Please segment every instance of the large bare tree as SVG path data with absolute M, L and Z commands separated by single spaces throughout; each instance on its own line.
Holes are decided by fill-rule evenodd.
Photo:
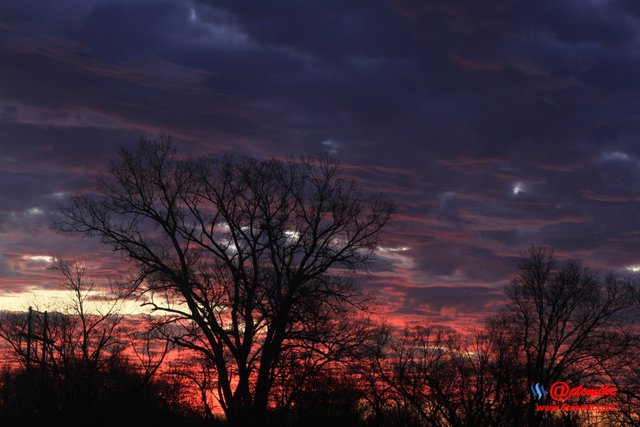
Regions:
M 217 374 L 217 393 L 221 406 L 232 425 L 259 425 L 265 421 L 271 392 L 281 357 L 297 346 L 325 358 L 345 353 L 340 331 L 340 320 L 348 318 L 347 313 L 362 307 L 363 298 L 348 274 L 369 261 L 393 210 L 393 204 L 382 197 L 363 194 L 352 181 L 341 176 L 337 163 L 325 157 L 286 161 L 223 157 L 180 158 L 167 137 L 157 141 L 142 141 L 135 150 L 121 150 L 119 156 L 98 178 L 94 194 L 76 196 L 61 211 L 57 229 L 98 237 L 137 265 L 142 273 L 137 285 L 153 309 L 164 313 L 183 326 L 183 333 L 174 337 L 175 343 L 201 353 L 211 362 Z

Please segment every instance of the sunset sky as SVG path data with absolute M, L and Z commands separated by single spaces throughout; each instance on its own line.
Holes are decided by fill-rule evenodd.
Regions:
M 264 157 L 330 152 L 365 189 L 387 193 L 399 207 L 370 274 L 361 278 L 362 285 L 375 294 L 388 317 L 460 327 L 476 323 L 499 306 L 520 254 L 531 244 L 551 246 L 560 257 L 573 257 L 594 268 L 640 272 L 640 2 L 635 0 L 517 1 L 502 0 L 278 1 L 199 1 L 103 0 L 47 1 L 23 0 L 0 2 L 0 308 L 22 309 L 55 288 L 59 277 L 49 268 L 52 257 L 84 258 L 92 275 L 103 279 L 114 275 L 122 261 L 97 241 L 56 234 L 48 228 L 57 206 L 70 195 L 92 188 L 92 175 L 116 155 L 119 146 L 133 147 L 141 136 L 171 135 L 184 155 L 235 153 Z

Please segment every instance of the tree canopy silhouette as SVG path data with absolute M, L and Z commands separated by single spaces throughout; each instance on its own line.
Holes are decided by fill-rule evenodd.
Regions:
M 120 311 L 122 296 L 105 290 L 86 277 L 84 264 L 56 259 L 54 267 L 65 278 L 60 287 L 65 289 L 70 297 L 54 311 L 46 312 L 31 309 L 27 312 L 0 311 L 0 338 L 6 345 L 0 353 L 5 362 L 13 360 L 17 363 L 0 371 L 0 425 L 43 426 L 49 424 L 71 426 L 89 425 L 96 426 L 111 426 L 126 419 L 129 424 L 162 426 L 185 425 L 204 425 L 204 419 L 184 398 L 187 385 L 170 375 L 158 374 L 158 370 L 169 348 L 167 341 L 158 339 L 162 334 L 154 328 L 139 332 L 127 331 L 133 324 Z
M 535 411 L 535 403 L 526 392 L 528 385 L 535 383 L 549 384 L 560 380 L 570 382 L 600 381 L 620 374 L 619 365 L 620 357 L 634 351 L 638 336 L 630 296 L 631 287 L 627 280 L 611 275 L 605 277 L 573 260 L 558 261 L 550 249 L 532 246 L 520 263 L 518 273 L 506 293 L 510 300 L 508 306 L 497 316 L 489 321 L 489 332 L 494 342 L 498 354 L 500 348 L 508 347 L 516 351 L 511 355 L 521 368 L 519 387 L 528 401 L 527 425 L 540 425 L 544 414 Z
M 133 150 L 122 149 L 118 157 L 98 178 L 94 194 L 73 196 L 70 204 L 61 208 L 57 230 L 95 236 L 136 263 L 141 273 L 136 288 L 146 295 L 150 306 L 183 326 L 183 333 L 174 337 L 176 343 L 201 353 L 211 362 L 217 374 L 217 396 L 231 425 L 260 425 L 265 419 L 274 380 L 277 376 L 280 357 L 296 349 L 304 354 L 315 353 L 317 357 L 329 359 L 344 352 L 354 335 L 342 333 L 348 313 L 362 306 L 364 298 L 348 275 L 369 260 L 393 211 L 393 204 L 382 197 L 364 194 L 352 181 L 344 178 L 337 163 L 326 157 L 308 158 L 286 161 L 223 157 L 180 158 L 167 137 L 157 141 L 143 141 Z
M 522 257 L 512 283 L 505 289 L 507 299 L 499 311 L 487 319 L 486 327 L 466 336 L 438 325 L 430 327 L 416 326 L 406 329 L 403 335 L 385 325 L 372 342 L 369 358 L 359 361 L 362 378 L 367 380 L 370 425 L 451 426 L 487 425 L 504 426 L 640 425 L 638 398 L 640 331 L 638 327 L 638 311 L 633 298 L 639 292 L 625 276 L 603 275 L 572 260 L 557 260 L 551 249 L 532 246 Z M 535 398 L 530 387 L 537 382 L 548 389 L 556 381 L 566 382 L 570 387 L 611 385 L 618 390 L 613 396 L 597 397 L 577 396 L 567 400 L 571 405 L 588 404 L 615 405 L 615 411 L 544 411 L 535 409 L 540 405 L 561 403 L 548 395 L 542 400 Z

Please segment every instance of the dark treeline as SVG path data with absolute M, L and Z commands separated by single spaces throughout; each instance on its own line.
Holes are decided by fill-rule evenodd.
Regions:
M 604 276 L 573 261 L 558 261 L 549 249 L 532 247 L 522 259 L 514 279 L 506 291 L 507 302 L 503 308 L 472 336 L 463 336 L 443 327 L 415 326 L 399 331 L 384 326 L 373 328 L 366 349 L 359 360 L 351 360 L 332 373 L 319 373 L 310 377 L 284 411 L 293 425 L 438 426 L 640 426 L 640 332 L 637 321 L 640 311 L 638 288 L 629 280 L 611 275 Z M 590 404 L 615 406 L 612 411 L 535 411 L 536 405 L 561 404 L 546 396 L 539 400 L 534 398 L 530 386 L 537 383 L 547 388 L 556 381 L 562 381 L 573 387 L 597 388 L 604 384 L 618 391 L 612 396 L 569 397 L 565 403 L 576 406 Z
M 137 425 L 172 426 L 181 425 L 210 425 L 192 408 L 184 404 L 183 389 L 180 383 L 166 380 L 161 377 L 150 380 L 139 373 L 138 369 L 123 359 L 113 358 L 91 374 L 77 366 L 67 372 L 56 372 L 24 369 L 6 370 L 0 375 L 0 425 L 7 426 L 89 425 L 94 426 Z
M 274 382 L 265 425 L 298 426 L 534 426 L 639 425 L 640 336 L 636 324 L 640 306 L 637 289 L 628 280 L 601 275 L 573 261 L 558 262 L 548 249 L 532 247 L 522 260 L 518 272 L 506 292 L 508 303 L 472 336 L 463 336 L 443 327 L 413 326 L 400 331 L 387 326 L 369 324 L 357 352 L 335 362 L 315 365 L 312 357 L 299 352 L 282 361 L 282 377 Z M 215 371 L 207 368 L 206 361 L 180 370 L 159 369 L 168 346 L 165 334 L 144 333 L 135 340 L 119 326 L 122 318 L 116 311 L 98 315 L 85 313 L 79 298 L 72 314 L 49 313 L 48 346 L 32 345 L 32 361 L 27 361 L 25 342 L 27 314 L 3 313 L 0 334 L 11 346 L 21 368 L 4 372 L 0 381 L 0 425 L 45 425 L 54 421 L 69 424 L 111 425 L 122 422 L 150 425 L 222 425 L 214 400 L 216 385 Z M 575 405 L 590 403 L 615 405 L 616 410 L 605 412 L 535 412 L 535 405 L 553 403 L 549 399 L 535 400 L 529 388 L 534 383 L 549 385 L 557 380 L 592 388 L 609 383 L 619 391 L 605 398 L 577 397 L 567 402 Z M 62 265 L 68 281 L 85 290 L 81 272 L 72 273 Z M 41 324 L 42 315 L 34 316 L 34 332 Z M 135 358 L 125 350 L 136 347 Z
M 56 267 L 65 279 L 62 286 L 69 291 L 65 310 L 46 313 L 30 309 L 26 313 L 6 312 L 0 313 L 0 330 L 5 368 L 0 374 L 0 426 L 14 426 L 77 425 L 112 426 L 122 422 L 128 425 L 203 425 L 204 419 L 187 401 L 187 384 L 173 375 L 157 375 L 169 347 L 161 332 L 161 326 L 151 322 L 140 324 L 124 318 L 118 307 L 124 296 L 116 294 L 99 292 L 94 288 L 94 283 L 86 279 L 84 266 L 57 261 Z

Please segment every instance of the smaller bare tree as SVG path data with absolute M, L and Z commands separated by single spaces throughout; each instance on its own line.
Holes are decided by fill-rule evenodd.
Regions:
M 20 361 L 26 365 L 27 361 L 27 352 L 40 353 L 43 346 L 46 353 L 41 359 L 46 361 L 48 369 L 65 372 L 74 367 L 80 366 L 91 371 L 98 369 L 109 357 L 118 355 L 120 351 L 118 332 L 123 316 L 118 311 L 122 298 L 113 293 L 100 295 L 93 281 L 87 280 L 85 267 L 80 263 L 72 263 L 62 260 L 55 260 L 53 268 L 63 275 L 64 280 L 60 285 L 62 289 L 69 291 L 70 298 L 66 306 L 48 313 L 46 325 L 41 315 L 32 319 L 34 329 L 31 333 L 39 343 L 39 348 L 35 346 L 28 348 L 25 344 L 27 337 L 27 315 L 23 313 L 3 312 L 0 321 L 0 337 L 9 344 Z M 39 357 L 31 354 L 28 359 L 38 361 Z M 89 310 L 88 305 L 93 305 L 94 310 Z M 41 345 L 46 341 L 48 345 Z
M 439 328 L 419 326 L 407 328 L 401 336 L 391 336 L 379 343 L 384 347 L 377 354 L 373 368 L 378 378 L 377 384 L 372 384 L 371 388 L 376 394 L 385 389 L 393 391 L 411 411 L 421 424 L 435 426 L 493 425 L 495 421 L 493 396 L 496 392 L 492 374 L 492 360 L 486 335 L 479 333 L 465 341 L 458 333 Z
M 63 275 L 65 281 L 60 285 L 71 293 L 72 299 L 67 308 L 68 325 L 62 336 L 57 348 L 63 363 L 79 363 L 88 373 L 97 371 L 111 357 L 118 355 L 122 348 L 118 333 L 123 317 L 119 310 L 122 299 L 114 292 L 102 294 L 96 290 L 95 281 L 86 278 L 86 267 L 81 263 L 71 263 L 61 260 L 56 260 L 55 268 Z M 93 299 L 94 304 L 93 311 L 88 307 Z
M 515 400 L 506 405 L 526 414 L 526 423 L 531 426 L 540 425 L 545 414 L 535 411 L 535 401 L 524 391 L 533 383 L 550 384 L 558 380 L 573 383 L 586 382 L 600 383 L 611 380 L 610 374 L 621 356 L 629 353 L 633 340 L 633 334 L 629 287 L 627 283 L 610 275 L 603 278 L 595 271 L 583 267 L 575 261 L 558 262 L 550 249 L 531 247 L 520 263 L 519 272 L 506 292 L 510 300 L 505 310 L 489 322 L 492 336 L 500 341 L 494 343 L 496 349 L 512 348 L 516 353 L 511 355 L 522 368 L 524 375 L 504 380 L 513 384 L 521 391 L 511 395 Z

